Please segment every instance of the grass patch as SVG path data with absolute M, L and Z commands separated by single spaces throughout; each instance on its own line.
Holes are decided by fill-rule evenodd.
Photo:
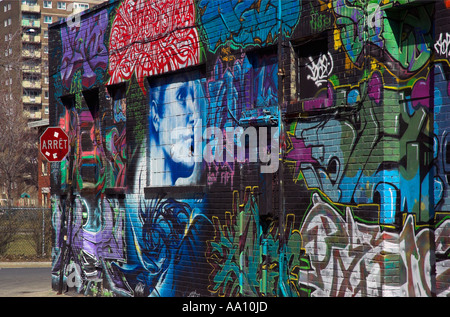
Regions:
M 11 242 L 5 255 L 8 256 L 36 256 L 36 252 L 33 241 L 31 235 L 27 235 L 23 234 L 16 237 L 16 239 L 12 242 Z

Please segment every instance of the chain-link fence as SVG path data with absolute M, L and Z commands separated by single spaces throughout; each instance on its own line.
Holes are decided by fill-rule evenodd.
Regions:
M 7 208 L 0 207 L 0 258 L 16 259 L 51 258 L 52 233 L 51 218 L 51 208 L 25 208 L 21 207 Z

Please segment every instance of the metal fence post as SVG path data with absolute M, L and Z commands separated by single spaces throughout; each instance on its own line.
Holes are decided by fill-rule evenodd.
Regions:
M 45 209 L 43 208 L 41 208 L 42 212 L 42 251 L 41 256 L 43 257 L 45 254 Z

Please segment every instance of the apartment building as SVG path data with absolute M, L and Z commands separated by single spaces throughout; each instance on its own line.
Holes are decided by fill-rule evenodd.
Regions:
M 5 69 L 6 75 L 2 77 L 1 85 L 11 86 L 12 98 L 22 101 L 24 111 L 32 121 L 48 118 L 49 96 L 48 85 L 49 81 L 48 72 L 48 26 L 53 23 L 65 18 L 71 14 L 85 10 L 105 1 L 103 0 L 60 1 L 52 0 L 0 0 L 0 37 L 2 44 L 0 48 L 4 48 L 2 54 L 2 61 L 10 61 Z M 15 67 L 20 63 L 22 67 Z
M 6 104 L 10 104 L 12 100 L 20 100 L 22 97 L 21 71 L 20 63 L 21 57 L 21 47 L 22 47 L 20 38 L 21 30 L 21 22 L 18 14 L 20 11 L 20 1 L 7 1 L 1 0 L 0 3 L 0 62 L 0 87 L 2 99 Z
M 49 84 L 48 69 L 48 26 L 53 23 L 57 22 L 62 19 L 64 19 L 69 15 L 86 10 L 105 1 L 105 0 L 62 1 L 48 0 L 39 0 L 38 2 L 41 9 L 41 19 L 40 17 L 42 38 L 41 51 L 42 57 L 41 62 L 41 66 L 43 69 L 43 74 L 41 80 L 42 89 L 41 94 L 41 100 L 42 104 L 41 108 L 42 118 L 47 120 L 49 111 L 49 90 L 48 86 Z
M 49 105 L 49 80 L 48 27 L 52 24 L 101 3 L 106 0 L 80 0 L 76 1 L 70 0 L 62 1 L 58 0 L 0 0 L 0 52 L 1 56 L 0 79 L 1 94 L 7 103 L 14 100 L 20 104 L 29 121 L 29 126 L 38 130 L 38 136 L 42 133 L 48 125 Z M 49 164 L 39 153 L 38 162 L 38 192 L 37 197 L 33 197 L 37 204 L 41 206 L 49 206 L 50 196 Z
M 47 119 L 49 106 L 49 92 L 48 85 L 49 81 L 48 72 L 48 26 L 53 23 L 65 18 L 71 14 L 84 10 L 103 2 L 103 0 L 60 1 L 52 0 L 2 0 L 0 4 L 2 27 L 0 31 L 0 39 L 7 41 L 16 40 L 15 43 L 21 43 L 12 48 L 12 54 L 20 54 L 21 58 L 21 83 L 22 91 L 16 92 L 23 103 L 23 109 L 31 120 Z M 19 36 L 21 37 L 21 41 L 16 41 Z

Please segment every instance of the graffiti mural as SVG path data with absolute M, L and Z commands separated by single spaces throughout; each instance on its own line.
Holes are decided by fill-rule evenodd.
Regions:
M 153 75 L 167 72 L 198 64 L 200 58 L 199 53 L 200 46 L 197 30 L 194 26 L 195 18 L 195 10 L 193 1 L 146 1 L 142 0 L 136 1 L 123 1 L 117 10 L 113 23 L 109 44 L 109 71 L 110 77 L 108 84 L 117 83 L 130 79 L 132 75 L 136 76 L 143 90 L 143 78 Z
M 339 0 L 333 2 L 333 7 L 336 17 L 336 25 L 340 32 L 339 40 L 346 51 L 348 58 L 359 67 L 365 62 L 366 56 L 363 52 L 366 46 L 373 46 L 383 54 L 383 61 L 396 63 L 403 69 L 398 75 L 402 77 L 410 76 L 426 64 L 431 57 L 432 29 L 432 20 L 433 6 L 426 5 L 422 6 L 416 6 L 409 10 L 382 10 L 382 1 L 371 1 L 367 3 L 360 1 L 354 1 L 350 2 Z M 397 34 L 401 34 L 401 38 L 396 37 Z M 389 67 L 390 63 L 385 64 Z
M 105 70 L 108 63 L 108 55 L 105 43 L 105 34 L 108 21 L 108 17 L 106 11 L 101 12 L 84 21 L 79 27 L 76 25 L 67 26 L 61 32 L 63 55 L 61 66 L 61 76 L 63 83 L 66 87 L 71 87 L 72 78 L 76 72 L 81 72 L 82 77 L 81 82 L 82 86 L 88 88 L 92 86 L 98 79 L 97 69 Z
M 383 124 L 385 117 L 378 109 L 383 99 L 392 98 L 396 91 L 385 88 L 381 73 L 373 72 L 366 87 L 354 88 L 346 93 L 348 97 L 348 104 L 355 108 L 342 113 L 337 117 L 319 121 L 301 120 L 296 123 L 295 138 L 301 139 L 306 148 L 311 148 L 310 156 L 305 163 L 300 163 L 300 168 L 309 187 L 320 189 L 336 202 L 351 204 L 381 203 L 380 223 L 394 223 L 396 211 L 415 213 L 425 223 L 433 217 L 434 203 L 440 200 L 438 194 L 433 201 L 429 201 L 428 184 L 432 179 L 438 184 L 440 180 L 431 176 L 434 170 L 427 160 L 432 160 L 433 152 L 433 138 L 428 126 L 429 114 L 429 107 L 427 99 L 418 101 L 420 95 L 429 92 L 425 81 L 419 81 L 411 87 L 403 91 L 404 101 L 402 101 L 397 122 L 392 125 Z M 394 147 L 399 149 L 399 161 L 404 161 L 404 164 L 393 164 L 389 162 L 377 161 L 377 157 L 382 157 L 381 151 L 391 148 L 394 152 Z M 408 187 L 421 188 L 423 196 L 421 200 L 417 200 L 416 196 Z M 364 103 L 352 102 L 362 95 L 366 95 Z M 423 154 L 429 153 L 429 158 L 423 157 L 421 163 L 418 150 Z M 339 87 L 332 87 L 332 96 L 339 93 Z M 353 117 L 353 109 L 357 109 L 361 115 Z M 392 181 L 386 182 L 387 175 L 391 175 Z M 341 140 L 339 144 L 334 143 L 336 139 Z M 330 138 L 330 133 L 336 137 Z
M 79 25 L 62 22 L 51 27 L 51 108 L 50 125 L 62 127 L 69 136 L 70 154 L 51 166 L 53 244 L 52 255 L 52 286 L 55 291 L 72 291 L 89 296 L 158 297 L 216 296 L 221 297 L 381 297 L 449 296 L 450 157 L 448 113 L 450 102 L 449 26 L 436 21 L 448 21 L 450 13 L 444 2 L 315 0 L 311 1 L 219 1 L 111 0 L 81 15 Z
M 187 296 L 190 292 L 185 284 L 198 268 L 192 267 L 187 270 L 186 265 L 190 261 L 196 261 L 199 256 L 197 230 L 199 219 L 203 217 L 201 203 L 190 201 L 178 201 L 171 199 L 157 199 L 159 200 L 142 201 L 139 205 L 139 214 L 127 210 L 127 215 L 125 232 L 127 249 L 126 257 L 128 261 L 121 265 L 114 261 L 112 265 L 121 272 L 127 281 L 127 289 L 121 290 L 135 296 L 174 296 L 181 294 Z M 183 294 L 181 289 L 186 290 Z
M 98 283 L 105 269 L 104 262 L 114 260 L 119 261 L 123 259 L 124 246 L 122 233 L 124 218 L 123 211 L 119 209 L 117 202 L 106 200 L 99 201 L 93 209 L 89 201 L 78 196 L 70 202 L 65 201 L 61 204 L 54 204 L 58 209 L 54 211 L 53 225 L 55 229 L 57 242 L 65 238 L 66 242 L 63 248 L 55 248 L 53 255 L 52 280 L 54 284 L 56 279 L 63 277 L 67 286 L 76 288 L 77 292 L 85 294 L 97 293 Z M 65 237 L 61 236 L 66 233 Z
M 288 242 L 286 248 L 287 261 L 281 261 L 276 252 L 280 247 L 278 227 L 274 222 L 268 222 L 259 217 L 258 202 L 255 194 L 259 188 L 247 188 L 241 200 L 238 192 L 234 192 L 232 211 L 227 211 L 223 224 L 217 217 L 213 217 L 215 229 L 214 239 L 208 242 L 207 256 L 214 269 L 210 276 L 211 282 L 210 291 L 220 296 L 297 296 L 301 293 L 298 281 L 298 273 L 300 268 L 308 269 L 308 263 L 301 257 L 302 253 L 300 232 L 293 227 L 293 215 L 288 215 L 288 219 L 285 232 L 280 234 L 287 236 Z M 280 271 L 287 272 L 286 281 L 280 279 Z
M 432 231 L 427 228 L 415 232 L 414 216 L 407 216 L 401 232 L 395 233 L 381 230 L 379 226 L 362 223 L 356 221 L 351 209 L 347 207 L 345 213 L 341 213 L 315 193 L 312 198 L 312 205 L 300 231 L 306 253 L 311 255 L 310 261 L 312 270 L 300 270 L 299 283 L 313 288 L 312 296 L 380 296 L 384 294 L 388 296 L 430 296 L 436 291 L 431 280 L 431 276 L 422 273 L 431 271 L 429 257 L 432 249 Z M 387 271 L 387 275 L 398 275 L 394 270 L 399 270 L 404 277 L 399 288 L 393 283 L 382 281 L 380 271 Z M 401 267 L 396 267 L 392 264 L 400 258 Z M 441 279 L 441 270 L 435 278 Z M 443 224 L 442 230 L 449 225 Z
M 208 44 L 208 49 L 213 52 L 224 48 L 228 45 L 234 48 L 238 48 L 250 46 L 265 46 L 273 43 L 279 35 L 280 30 L 284 34 L 288 35 L 292 33 L 300 18 L 302 5 L 300 1 L 282 1 L 280 4 L 274 1 L 242 1 L 234 0 L 230 2 L 218 2 L 200 1 L 198 7 L 201 17 L 202 26 L 206 34 Z M 288 17 L 281 27 L 276 18 L 287 15 L 289 13 Z
M 202 84 L 199 78 L 199 74 L 194 72 L 174 78 L 164 77 L 150 84 L 149 101 L 149 156 L 150 184 L 154 186 L 165 186 L 197 184 L 199 180 L 202 147 L 203 124 L 202 113 L 204 113 L 204 94 Z

